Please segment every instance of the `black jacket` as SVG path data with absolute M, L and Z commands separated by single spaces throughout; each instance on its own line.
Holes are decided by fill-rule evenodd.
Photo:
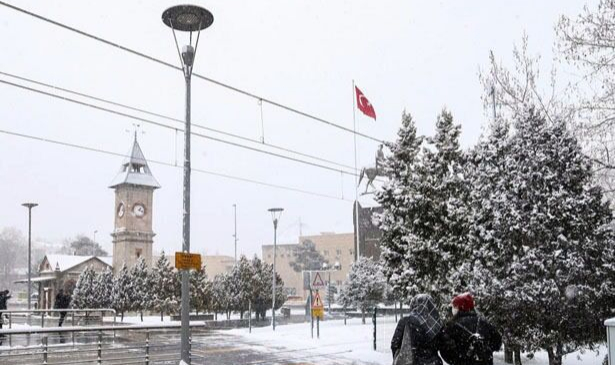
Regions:
M 432 364 L 437 364 L 441 365 L 442 361 L 438 355 L 439 341 L 440 336 L 439 335 L 432 339 L 428 339 L 426 332 L 421 326 L 419 320 L 412 316 L 402 317 L 398 323 L 391 341 L 391 349 L 394 357 L 401 348 L 402 344 L 405 326 L 408 325 L 410 330 L 411 337 L 413 365 Z
M 65 309 L 69 308 L 71 300 L 71 296 L 67 294 L 58 293 L 56 296 L 54 306 L 57 309 Z
M 6 310 L 7 308 L 7 302 L 11 297 L 8 293 L 8 291 L 3 291 L 1 292 L 0 293 L 0 310 Z
M 469 312 L 460 312 L 455 315 L 450 322 L 446 324 L 442 332 L 440 343 L 440 353 L 444 361 L 452 365 L 493 365 L 492 360 L 483 364 L 478 364 L 465 358 L 469 345 L 471 335 L 458 325 L 463 326 L 471 332 L 476 332 L 479 315 L 473 311 Z M 498 351 L 502 344 L 502 339 L 500 334 L 493 325 L 488 322 L 485 318 L 481 316 L 478 328 L 478 332 L 484 339 L 486 345 L 493 351 Z

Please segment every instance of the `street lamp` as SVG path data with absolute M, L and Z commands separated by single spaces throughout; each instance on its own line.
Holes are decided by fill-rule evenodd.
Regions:
M 198 45 L 201 30 L 205 29 L 213 23 L 213 15 L 204 8 L 192 5 L 178 5 L 169 8 L 162 13 L 162 22 L 171 28 L 185 79 L 185 114 L 184 149 L 183 192 L 182 249 L 184 253 L 190 253 L 190 185 L 191 163 L 190 157 L 191 117 L 191 76 L 196 52 Z M 189 340 L 190 336 L 189 319 L 190 306 L 189 279 L 189 270 L 182 270 L 181 297 L 181 360 L 187 364 L 191 364 L 190 357 Z M 180 50 L 175 30 L 189 33 L 189 43 Z M 193 48 L 192 44 L 193 32 L 197 32 L 196 41 Z
M 31 251 L 31 227 L 32 217 L 31 210 L 35 207 L 39 205 L 36 203 L 25 203 L 21 204 L 28 209 L 28 282 L 27 293 L 28 297 L 27 302 L 27 307 L 29 311 L 31 308 Z M 29 321 L 29 315 L 28 318 Z
M 267 210 L 271 213 L 274 227 L 274 239 L 273 262 L 273 267 L 272 290 L 272 328 L 275 332 L 275 315 L 276 281 L 276 256 L 277 234 L 277 228 L 279 219 L 283 211 L 283 208 L 271 208 Z
M 96 233 L 99 231 L 95 230 L 93 232 L 93 241 L 92 252 L 92 256 L 95 256 L 96 250 Z

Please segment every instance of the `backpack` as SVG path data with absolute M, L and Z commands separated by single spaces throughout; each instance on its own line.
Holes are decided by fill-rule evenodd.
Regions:
M 483 335 L 479 334 L 480 316 L 477 316 L 476 330 L 473 332 L 468 329 L 457 321 L 455 324 L 469 334 L 467 351 L 463 355 L 466 359 L 471 361 L 475 363 L 484 364 L 489 364 L 493 361 L 493 356 L 492 351 Z

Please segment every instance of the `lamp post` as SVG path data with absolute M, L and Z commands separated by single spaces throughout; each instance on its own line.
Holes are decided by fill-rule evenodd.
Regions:
M 191 164 L 190 153 L 191 147 L 190 143 L 191 133 L 191 76 L 201 31 L 213 24 L 213 15 L 204 8 L 192 5 L 178 5 L 169 8 L 162 13 L 162 22 L 171 28 L 185 79 L 185 115 L 184 148 L 183 191 L 182 243 L 182 250 L 185 254 L 190 252 L 190 186 Z M 190 310 L 189 271 L 183 269 L 181 284 L 181 360 L 187 364 L 191 364 L 189 342 L 190 338 L 189 317 Z M 189 33 L 189 43 L 180 50 L 175 30 Z M 197 32 L 195 46 L 192 45 L 193 32 Z
M 95 249 L 96 251 L 96 233 L 99 231 L 95 230 L 93 232 L 93 243 L 92 252 L 92 256 L 95 256 L 96 252 Z
M 33 208 L 39 205 L 36 203 L 25 203 L 21 204 L 28 209 L 28 282 L 27 293 L 28 297 L 27 302 L 27 309 L 30 310 L 31 308 L 31 238 L 32 208 Z M 30 317 L 28 315 L 28 323 Z
M 234 236 L 233 234 L 234 240 L 234 258 L 235 264 L 237 261 L 237 209 L 236 204 L 233 204 L 234 212 Z
M 275 320 L 276 284 L 276 258 L 277 236 L 277 228 L 279 219 L 283 211 L 283 208 L 270 208 L 268 211 L 270 212 L 272 217 L 274 229 L 274 239 L 273 262 L 273 266 L 272 289 L 272 328 L 275 332 Z

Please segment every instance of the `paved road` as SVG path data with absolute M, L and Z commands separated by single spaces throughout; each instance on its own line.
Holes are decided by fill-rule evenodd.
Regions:
M 257 342 L 217 330 L 193 331 L 192 352 L 194 357 L 193 364 L 246 365 L 270 364 L 275 365 L 329 365 L 333 364 L 346 365 L 365 365 L 367 364 L 343 358 L 340 353 L 332 349 L 324 354 L 315 352 L 312 347 L 299 350 L 291 350 Z M 48 364 L 64 364 L 68 362 L 90 364 L 96 363 L 97 349 L 95 338 L 78 335 L 75 340 L 80 345 L 72 347 L 72 336 L 49 336 L 50 349 Z M 146 353 L 144 349 L 145 337 L 144 333 L 138 332 L 118 333 L 115 338 L 110 334 L 103 338 L 102 359 L 118 359 L 113 362 L 102 362 L 106 364 L 121 364 L 129 362 L 128 358 L 140 356 L 142 360 Z M 177 360 L 164 360 L 178 357 L 180 340 L 177 332 L 165 331 L 150 335 L 150 342 L 153 346 L 150 351 L 151 360 L 160 359 L 156 364 L 177 364 Z M 7 353 L 6 348 L 0 348 L 0 363 L 10 365 L 41 364 L 43 355 L 39 349 L 32 356 L 4 357 Z M 23 337 L 12 339 L 13 346 L 28 346 L 27 339 Z M 40 338 L 36 336 L 30 336 L 30 345 L 40 344 Z M 76 349 L 86 351 L 75 353 Z

